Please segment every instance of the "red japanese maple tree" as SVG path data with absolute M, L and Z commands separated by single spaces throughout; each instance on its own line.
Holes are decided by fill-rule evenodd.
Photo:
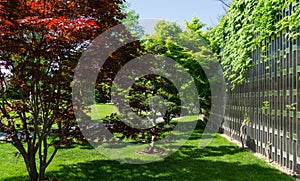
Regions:
M 12 143 L 18 150 L 24 159 L 29 176 L 29 180 L 33 181 L 38 180 L 44 180 L 44 174 L 47 167 L 54 157 L 57 151 L 59 143 L 49 141 L 52 130 L 54 124 L 57 124 L 59 129 L 55 134 L 66 135 L 73 124 L 74 118 L 71 95 L 71 84 L 73 76 L 73 71 L 77 64 L 81 54 L 94 38 L 111 27 L 117 25 L 126 15 L 121 12 L 120 7 L 124 0 L 78 0 L 74 1 L 64 0 L 0 0 L 0 67 L 7 72 L 0 71 L 0 131 L 6 134 L 6 141 Z M 49 151 L 49 146 L 55 146 L 54 151 Z

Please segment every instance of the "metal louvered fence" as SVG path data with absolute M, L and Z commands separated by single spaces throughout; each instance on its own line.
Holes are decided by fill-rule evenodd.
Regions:
M 240 140 L 240 129 L 242 124 L 245 119 L 249 119 L 250 121 L 245 128 L 243 136 L 247 146 L 260 153 L 266 156 L 270 154 L 270 159 L 291 171 L 291 172 L 300 174 L 300 80 L 300 39 L 292 40 L 287 38 L 286 34 L 289 34 L 288 29 L 279 34 L 270 37 L 263 42 L 267 47 L 266 52 L 262 53 L 259 48 L 252 53 L 253 66 L 248 75 L 248 80 L 245 84 L 238 86 L 235 90 L 228 92 L 228 96 L 226 110 L 224 129 L 225 134 L 231 136 L 235 139 Z M 289 15 L 293 12 L 295 4 L 291 4 L 291 6 L 283 12 L 283 16 Z M 268 57 L 265 61 L 263 58 L 264 56 Z M 296 30 L 300 33 L 300 27 Z

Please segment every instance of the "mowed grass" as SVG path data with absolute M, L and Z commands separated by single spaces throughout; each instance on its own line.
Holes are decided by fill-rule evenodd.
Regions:
M 113 113 L 117 113 L 117 107 L 115 105 L 111 104 L 95 104 L 91 106 L 91 110 L 88 114 L 90 117 L 91 115 L 91 120 L 95 121 L 98 120 L 105 118 L 106 116 L 110 116 Z
M 66 181 L 73 180 L 155 180 L 186 180 L 190 181 L 195 180 L 199 181 L 203 180 L 213 181 L 217 180 L 232 181 L 239 180 L 243 181 L 270 180 L 276 180 L 281 181 L 294 179 L 269 165 L 263 160 L 259 159 L 249 152 L 245 151 L 227 140 L 218 134 L 215 135 L 209 145 L 203 149 L 199 149 L 199 140 L 205 127 L 203 123 L 198 121 L 197 127 L 188 141 L 177 151 L 171 155 L 159 161 L 146 164 L 133 164 L 121 163 L 107 158 L 92 147 L 88 145 L 74 145 L 69 148 L 63 148 L 59 150 L 53 161 L 47 170 L 46 177 L 48 178 Z M 0 180 L 7 180 L 11 181 L 20 180 L 26 180 L 27 174 L 25 166 L 22 157 L 17 157 L 13 154 L 18 151 L 9 144 L 0 142 Z M 139 159 L 143 160 L 151 159 L 151 156 L 140 155 L 133 151 L 131 147 L 122 147 L 130 159 Z M 178 120 L 187 122 L 197 118 L 191 116 Z M 136 145 L 139 147 L 147 147 L 147 145 Z M 115 148 L 114 152 L 120 151 Z

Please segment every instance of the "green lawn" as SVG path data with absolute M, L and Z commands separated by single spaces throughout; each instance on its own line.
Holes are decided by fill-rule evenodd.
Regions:
M 147 164 L 138 165 L 122 163 L 110 160 L 103 156 L 89 145 L 75 145 L 70 148 L 64 148 L 59 150 L 51 165 L 48 167 L 46 177 L 65 181 L 74 180 L 155 180 L 199 180 L 212 181 L 219 180 L 230 181 L 239 180 L 243 181 L 247 180 L 251 181 L 262 180 L 276 180 L 281 181 L 294 179 L 270 166 L 264 161 L 259 159 L 249 152 L 243 150 L 219 135 L 217 134 L 209 145 L 204 149 L 198 149 L 198 143 L 204 127 L 203 123 L 198 123 L 197 128 L 193 133 L 190 139 L 176 152 L 163 160 Z M 15 157 L 14 154 L 17 150 L 7 143 L 0 143 L 0 180 L 8 180 L 12 181 L 19 180 L 26 180 L 26 171 L 21 157 Z M 133 152 L 128 156 L 138 159 L 149 159 L 149 157 L 144 157 Z M 189 117 L 184 119 L 186 120 L 193 118 Z
M 117 109 L 115 105 L 111 104 L 96 104 L 92 106 L 91 107 L 91 112 L 87 114 L 92 117 L 90 118 L 95 121 L 96 120 L 102 119 L 106 117 L 106 116 L 110 116 L 112 112 L 113 113 L 116 113 L 117 111 Z

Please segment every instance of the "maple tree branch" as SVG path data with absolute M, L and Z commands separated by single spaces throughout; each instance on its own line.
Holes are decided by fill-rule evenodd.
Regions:
M 48 166 L 52 161 L 58 150 L 58 146 L 55 145 L 55 147 L 54 145 L 55 149 L 53 153 L 52 154 L 49 159 L 44 166 L 43 169 L 46 169 Z

